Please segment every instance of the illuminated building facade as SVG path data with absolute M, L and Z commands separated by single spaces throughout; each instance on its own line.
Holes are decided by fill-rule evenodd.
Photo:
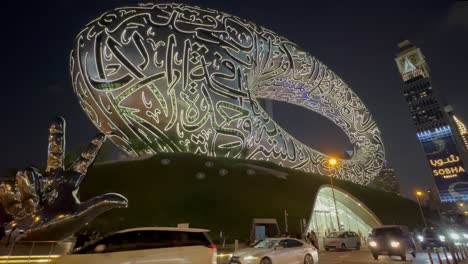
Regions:
M 440 196 L 441 202 L 453 202 L 462 200 L 464 201 L 468 200 L 468 186 L 464 184 L 468 179 L 466 164 L 468 164 L 466 156 L 468 138 L 465 127 L 461 121 L 455 117 L 454 112 L 451 106 L 444 103 L 443 98 L 432 85 L 431 75 L 429 67 L 421 50 L 407 40 L 399 43 L 399 52 L 395 60 L 403 80 L 403 90 L 406 101 L 408 104 L 412 119 L 417 131 L 417 136 L 422 145 L 436 183 Z
M 269 30 L 237 17 L 210 9 L 203 9 L 180 4 L 150 4 L 131 7 L 123 7 L 107 12 L 87 25 L 77 36 L 70 58 L 70 70 L 73 87 L 83 109 L 98 129 L 107 135 L 111 141 L 132 156 L 142 156 L 174 152 L 195 154 L 213 157 L 270 161 L 289 168 L 326 175 L 366 185 L 380 172 L 384 159 L 384 150 L 379 129 L 365 105 L 348 85 L 326 66 L 295 44 Z M 304 107 L 329 119 L 342 129 L 354 146 L 353 155 L 350 159 L 342 159 L 334 169 L 328 165 L 329 156 L 305 145 L 290 135 L 277 124 L 269 113 L 268 105 L 262 106 L 260 99 L 280 101 Z

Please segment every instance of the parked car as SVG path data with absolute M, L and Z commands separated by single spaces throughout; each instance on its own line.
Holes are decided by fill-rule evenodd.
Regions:
M 415 259 L 416 255 L 416 249 L 415 244 L 410 232 L 409 233 L 408 227 L 400 225 L 394 225 L 392 226 L 383 226 L 375 228 L 372 231 L 369 243 L 369 247 L 371 251 L 373 257 L 377 260 L 379 255 L 400 256 L 404 262 L 407 254 L 411 254 Z
M 417 238 L 420 243 L 423 250 L 427 248 L 439 247 L 443 247 L 448 248 L 450 238 L 446 235 L 446 233 L 439 229 L 435 228 L 425 228 L 417 237 Z
M 345 250 L 351 248 L 353 248 L 357 250 L 360 250 L 361 246 L 361 240 L 357 233 L 350 231 L 340 231 L 338 232 L 333 232 L 329 233 L 327 237 L 325 238 L 324 245 L 325 250 L 328 251 L 331 249 L 338 249 Z
M 215 244 L 214 246 L 207 234 L 208 230 L 201 229 L 187 228 L 155 227 L 149 227 L 147 228 L 141 228 L 129 229 L 114 233 L 95 242 L 78 249 L 71 254 L 59 258 L 52 263 L 60 264 L 64 263 L 69 264 L 95 263 L 104 264 L 127 263 L 165 263 L 169 263 L 216 264 L 217 250 Z
M 260 241 L 251 248 L 239 250 L 234 252 L 229 263 L 232 264 L 280 264 L 284 263 L 293 264 L 312 264 L 318 262 L 318 254 L 316 248 L 300 240 L 292 238 L 267 238 Z

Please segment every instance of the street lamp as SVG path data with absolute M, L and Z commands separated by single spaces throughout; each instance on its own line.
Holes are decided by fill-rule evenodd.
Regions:
M 329 158 L 328 162 L 330 166 L 330 175 L 329 175 L 332 191 L 333 198 L 335 210 L 337 221 L 338 227 L 338 231 L 341 231 L 341 225 L 339 219 L 339 218 L 336 201 L 334 189 L 333 179 L 332 168 L 334 168 L 338 163 L 337 159 L 333 158 Z
M 421 198 L 418 198 L 423 196 L 423 192 L 421 191 L 416 191 L 416 196 L 420 211 L 423 221 L 424 224 L 427 229 L 427 225 L 425 217 L 421 206 L 420 199 Z

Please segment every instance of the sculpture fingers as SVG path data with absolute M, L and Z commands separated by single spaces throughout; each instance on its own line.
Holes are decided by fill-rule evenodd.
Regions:
M 89 210 L 92 208 L 96 208 L 100 207 L 104 208 L 108 208 L 107 210 L 114 208 L 123 208 L 128 206 L 128 199 L 122 195 L 115 193 L 108 193 L 95 197 L 94 197 L 84 202 L 80 203 L 80 208 L 84 211 Z
M 66 124 L 65 120 L 61 117 L 57 117 L 51 124 L 49 128 L 48 149 L 48 154 L 46 172 L 50 173 L 58 169 L 64 169 L 65 141 L 65 128 Z
M 100 133 L 92 140 L 85 151 L 81 153 L 80 157 L 74 162 L 71 168 L 72 170 L 81 174 L 82 175 L 86 174 L 88 168 L 94 161 L 94 160 L 98 153 L 102 145 L 105 140 L 105 135 L 102 133 Z
M 29 200 L 27 199 L 32 199 L 38 201 L 40 193 L 39 176 L 34 168 L 29 168 L 25 170 L 18 171 L 16 175 L 16 188 L 19 195 L 22 201 Z

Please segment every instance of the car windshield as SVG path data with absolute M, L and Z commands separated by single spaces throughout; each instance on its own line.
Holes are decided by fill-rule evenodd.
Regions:
M 442 233 L 440 230 L 436 229 L 426 229 L 424 233 L 427 236 L 431 236 L 431 237 L 436 235 Z
M 391 227 L 387 228 L 382 228 L 374 229 L 373 232 L 373 236 L 399 236 L 403 233 L 401 233 L 401 229 L 397 227 Z
M 264 248 L 264 249 L 268 248 L 272 248 L 276 245 L 278 244 L 279 240 L 261 240 L 253 247 L 256 248 Z
M 326 237 L 331 238 L 340 238 L 344 237 L 344 233 L 340 232 L 332 232 Z

